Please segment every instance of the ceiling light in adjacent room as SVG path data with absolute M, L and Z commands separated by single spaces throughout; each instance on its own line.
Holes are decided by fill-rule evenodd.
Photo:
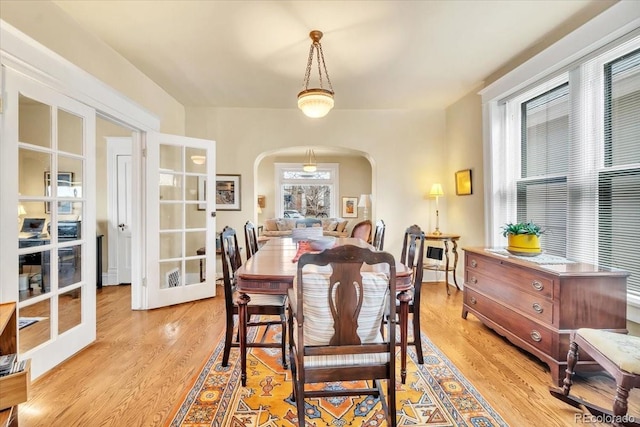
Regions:
M 317 165 L 315 157 L 314 151 L 310 149 L 307 153 L 308 154 L 308 158 L 307 162 L 303 164 L 303 171 L 308 172 L 315 172 L 317 169 Z
M 201 165 L 205 163 L 206 159 L 206 157 L 202 155 L 193 155 L 192 154 L 191 159 L 194 164 Z

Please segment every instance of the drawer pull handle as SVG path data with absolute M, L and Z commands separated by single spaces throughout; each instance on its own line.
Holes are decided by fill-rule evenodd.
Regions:
M 542 341 L 542 337 L 539 331 L 533 330 L 530 334 L 531 337 L 533 341 L 538 342 Z
M 477 301 L 476 298 L 472 296 L 471 298 L 470 296 L 470 303 L 474 305 L 478 302 Z
M 535 290 L 540 291 L 544 289 L 544 285 L 540 282 L 536 280 L 535 280 L 531 282 L 532 286 Z
M 533 306 L 533 310 L 539 314 L 543 313 L 544 310 L 542 306 L 538 303 L 533 303 L 532 308 Z
M 476 277 L 474 276 L 471 277 L 471 281 L 473 284 L 477 284 L 478 281 Z
M 471 260 L 471 264 L 470 262 L 471 267 L 475 267 L 473 268 L 477 267 L 477 261 L 475 259 Z

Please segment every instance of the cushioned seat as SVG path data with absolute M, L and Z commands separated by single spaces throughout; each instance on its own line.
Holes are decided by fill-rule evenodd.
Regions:
M 605 422 L 618 426 L 640 426 L 640 423 L 634 422 L 639 418 L 627 416 L 628 406 L 628 397 L 631 389 L 640 387 L 640 337 L 587 328 L 581 328 L 572 333 L 572 337 L 567 358 L 567 367 L 562 389 L 550 388 L 551 394 L 577 408 L 585 408 L 593 415 L 599 417 Z M 612 411 L 596 406 L 574 396 L 569 396 L 575 368 L 581 352 L 586 353 L 608 373 L 612 376 L 616 383 L 616 395 L 614 399 Z

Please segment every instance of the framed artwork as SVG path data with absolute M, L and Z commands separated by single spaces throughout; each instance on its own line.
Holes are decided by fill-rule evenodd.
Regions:
M 75 197 L 73 185 L 73 172 L 59 172 L 57 179 L 57 197 Z M 58 204 L 58 214 L 69 214 L 73 213 L 73 204 L 69 201 L 60 201 Z M 44 180 L 45 196 L 52 197 L 51 173 L 47 170 L 44 174 Z M 45 202 L 45 213 L 51 213 L 51 202 Z
M 216 201 L 216 210 L 220 210 L 237 211 L 241 210 L 240 199 L 241 201 L 240 184 L 240 175 L 216 175 L 216 187 L 215 191 Z M 205 177 L 198 177 L 198 186 L 197 197 L 199 202 L 197 208 L 199 210 L 206 210 L 206 191 L 207 185 Z
M 456 195 L 472 195 L 472 188 L 471 169 L 465 169 L 455 173 L 456 191 Z
M 216 210 L 220 210 L 237 211 L 241 210 L 241 188 L 240 175 L 216 175 L 216 185 L 215 189 L 216 203 Z
M 357 206 L 358 204 L 358 197 L 342 197 L 342 218 L 354 218 L 358 216 Z
M 265 208 L 266 204 L 265 200 L 266 200 L 264 195 L 258 195 L 257 199 L 258 203 L 258 206 L 261 208 Z

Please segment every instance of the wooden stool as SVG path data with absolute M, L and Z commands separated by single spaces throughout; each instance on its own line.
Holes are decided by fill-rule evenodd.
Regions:
M 585 407 L 592 414 L 616 426 L 640 426 L 634 417 L 627 416 L 628 405 L 627 400 L 631 388 L 640 388 L 640 337 L 625 335 L 596 329 L 582 328 L 573 332 L 568 354 L 566 374 L 562 389 L 556 388 L 550 388 L 551 394 L 577 408 Z M 569 395 L 575 368 L 579 355 L 579 350 L 583 351 L 591 357 L 607 372 L 613 377 L 616 383 L 616 394 L 613 404 L 613 411 L 601 408 Z

